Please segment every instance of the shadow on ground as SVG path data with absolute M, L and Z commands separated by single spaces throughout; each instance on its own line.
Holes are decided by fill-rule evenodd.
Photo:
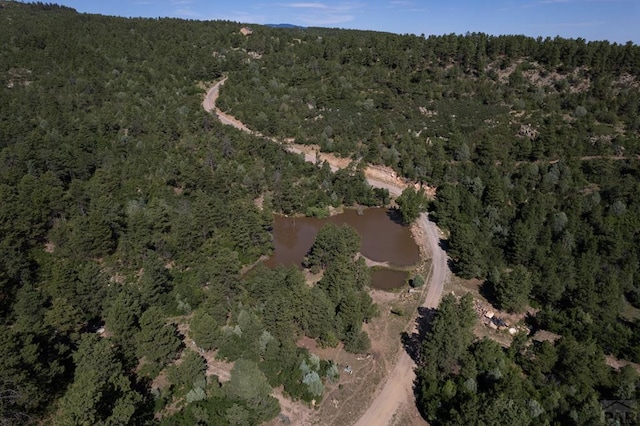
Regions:
M 418 315 L 416 319 L 416 331 L 412 333 L 403 332 L 401 336 L 403 347 L 406 352 L 414 361 L 418 365 L 422 364 L 421 355 L 421 345 L 427 335 L 430 331 L 432 322 L 436 312 L 436 309 L 423 307 L 418 307 Z M 418 395 L 417 390 L 417 386 L 419 386 L 419 379 L 418 376 L 413 384 L 413 390 L 416 398 L 414 401 L 418 410 L 424 419 L 425 417 L 425 413 L 417 402 Z
M 406 332 L 401 333 L 401 339 L 404 349 L 411 358 L 417 363 L 420 361 L 420 350 L 422 341 L 425 339 L 426 335 L 429 331 L 431 322 L 435 314 L 435 308 L 418 307 L 418 315 L 416 319 L 417 331 L 410 334 Z

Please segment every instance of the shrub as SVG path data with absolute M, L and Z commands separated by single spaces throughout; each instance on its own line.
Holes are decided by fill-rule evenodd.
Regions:
M 425 279 L 422 275 L 418 274 L 417 273 L 410 281 L 410 286 L 413 288 L 418 288 L 422 287 L 425 283 Z

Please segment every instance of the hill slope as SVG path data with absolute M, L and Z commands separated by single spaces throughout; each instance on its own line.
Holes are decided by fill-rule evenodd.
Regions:
M 0 416 L 11 424 L 53 419 L 58 423 L 257 423 L 276 417 L 279 407 L 270 390 L 281 386 L 289 396 L 307 401 L 321 398 L 325 381 L 334 376 L 338 367 L 295 346 L 296 338 L 306 336 L 328 346 L 341 342 L 353 351 L 367 351 L 367 338 L 360 326 L 376 313 L 367 291 L 367 273 L 349 250 L 354 238 L 347 230 L 330 236 L 338 262 L 326 266 L 328 278 L 311 289 L 297 270 L 259 270 L 247 276 L 240 273 L 270 251 L 272 214 L 323 214 L 331 205 L 383 205 L 389 196 L 368 186 L 362 166 L 332 173 L 329 165 L 318 168 L 270 141 L 224 126 L 200 107 L 209 83 L 228 76 L 217 105 L 264 136 L 316 145 L 337 155 L 393 168 L 399 176 L 438 187 L 430 214 L 448 233 L 447 249 L 456 275 L 477 279 L 496 308 L 517 312 L 533 306 L 529 325 L 566 337 L 556 345 L 517 345 L 508 351 L 468 339 L 465 302 L 447 301 L 422 350 L 418 373 L 419 407 L 434 423 L 458 412 L 508 414 L 508 406 L 542 416 L 549 422 L 588 421 L 576 414 L 585 405 L 596 416 L 598 399 L 637 399 L 638 376 L 604 368 L 604 353 L 640 362 L 640 322 L 628 313 L 639 307 L 640 189 L 640 47 L 632 45 L 477 34 L 423 38 L 371 32 L 309 28 L 301 32 L 255 25 L 250 36 L 242 35 L 239 24 L 168 19 L 125 19 L 81 14 L 55 5 L 2 3 L 0 33 L 0 254 Z M 235 363 L 226 380 L 212 377 L 200 350 Z M 476 389 L 487 405 L 465 410 L 466 393 Z M 526 407 L 509 403 L 508 394 L 529 398 Z M 429 353 L 444 356 L 430 363 Z M 588 358 L 589 371 L 579 367 Z

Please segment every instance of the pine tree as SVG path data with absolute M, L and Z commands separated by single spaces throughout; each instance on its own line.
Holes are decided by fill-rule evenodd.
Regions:
M 142 357 L 149 362 L 158 367 L 162 367 L 175 357 L 181 345 L 181 343 L 177 336 L 175 326 L 171 324 L 166 324 L 161 310 L 155 307 L 151 307 L 144 312 L 140 318 L 140 329 L 135 338 L 138 357 Z

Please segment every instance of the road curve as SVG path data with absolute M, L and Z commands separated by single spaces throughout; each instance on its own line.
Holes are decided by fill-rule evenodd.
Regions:
M 403 405 L 414 404 L 413 385 L 415 378 L 415 363 L 405 351 L 401 350 L 396 364 L 387 376 L 387 380 L 376 392 L 376 396 L 367 409 L 355 424 L 357 426 L 385 426 L 390 424 L 398 411 Z M 430 221 L 427 214 L 423 212 L 417 221 L 424 233 L 427 245 L 432 257 L 431 272 L 429 278 L 426 296 L 422 304 L 425 308 L 436 308 L 441 300 L 444 284 L 450 273 L 446 252 L 440 247 L 440 232 L 434 223 Z M 248 133 L 256 135 L 261 135 L 253 131 L 237 119 L 221 111 L 214 105 L 219 93 L 219 87 L 227 81 L 226 77 L 209 89 L 203 102 L 203 107 L 206 111 L 215 113 L 221 123 L 232 126 Z M 368 175 L 367 180 L 371 186 L 388 189 L 391 195 L 399 196 L 404 188 L 398 184 L 394 184 Z M 305 155 L 305 161 L 315 162 L 315 156 L 289 146 L 287 150 Z M 338 169 L 332 165 L 332 169 Z
M 225 77 L 209 89 L 202 104 L 205 111 L 210 112 L 215 109 L 216 115 L 222 124 L 229 125 L 248 133 L 255 134 L 240 121 L 233 117 L 222 112 L 215 106 L 215 102 L 219 95 L 219 89 L 225 82 L 228 79 Z

